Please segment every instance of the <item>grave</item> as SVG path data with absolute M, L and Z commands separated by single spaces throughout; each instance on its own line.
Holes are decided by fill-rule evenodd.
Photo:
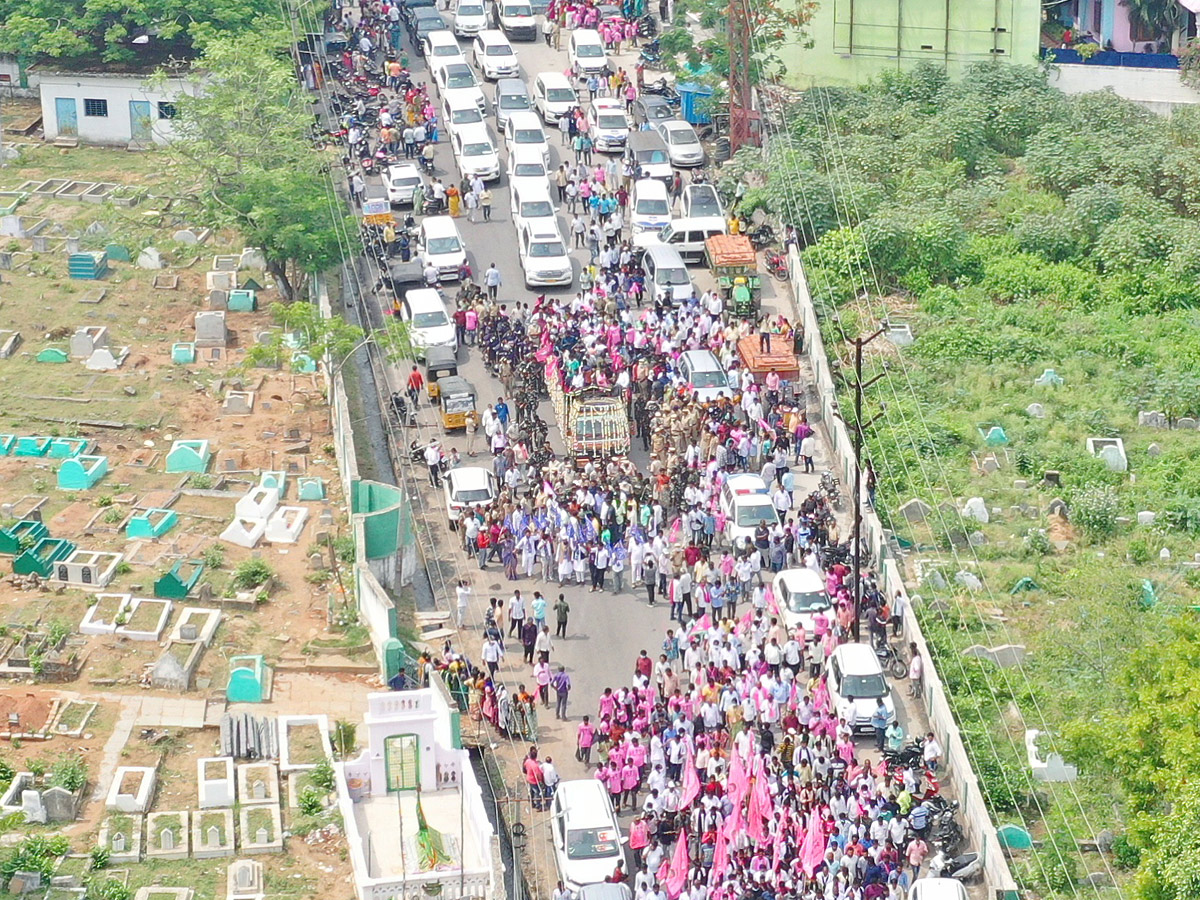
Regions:
M 266 664 L 262 655 L 240 655 L 229 658 L 230 673 L 226 693 L 226 698 L 229 703 L 241 702 L 260 703 L 268 700 L 269 692 L 270 670 Z
M 329 721 L 326 715 L 281 715 L 277 718 L 280 771 L 285 774 L 293 772 L 310 770 L 316 766 L 317 762 L 305 762 L 293 761 L 292 749 L 289 742 L 289 730 L 294 727 L 315 726 L 319 737 L 320 748 L 327 759 L 333 760 L 333 750 L 329 737 Z
M 306 353 L 296 352 L 291 356 L 291 365 L 294 372 L 307 374 L 314 373 L 317 368 L 315 360 Z
M 211 455 L 209 440 L 175 440 L 166 458 L 166 472 L 170 474 L 183 473 L 206 473 Z
M 213 257 L 212 270 L 219 272 L 236 272 L 239 266 L 240 261 L 240 257 L 232 255 L 218 255 Z
M 77 818 L 86 785 L 74 793 L 64 787 L 56 785 L 43 791 L 42 800 L 47 816 L 48 823 L 73 822 Z
M 12 214 L 0 217 L 0 236 L 5 236 L 17 238 L 33 238 L 49 224 L 47 220 L 32 217 Z
M 138 268 L 153 270 L 163 268 L 163 263 L 161 255 L 157 248 L 151 246 L 145 248 L 139 253 L 136 264 Z
M 49 578 L 56 563 L 72 554 L 77 547 L 70 540 L 48 537 L 43 538 L 15 558 L 13 562 L 13 573 L 21 575 L 36 574 L 44 578 Z
M 988 524 L 990 517 L 989 510 L 981 497 L 973 497 L 968 500 L 961 512 L 962 516 L 979 522 L 983 524 Z
M 209 291 L 218 290 L 231 291 L 237 288 L 236 272 L 218 271 L 210 271 L 206 273 L 205 289 Z
M 1010 442 L 1004 430 L 1001 426 L 991 423 L 983 423 L 977 426 L 977 431 L 984 440 L 985 444 L 990 447 L 1003 446 Z
M 147 841 L 146 857 L 163 860 L 186 859 L 189 855 L 190 834 L 189 823 L 189 810 L 163 811 L 149 814 L 146 819 Z
M 157 886 L 146 886 L 138 889 L 132 900 L 193 900 L 194 890 L 188 887 L 176 888 Z M 148 848 L 147 856 L 153 855 Z
M 65 347 L 53 346 L 48 346 L 41 350 L 35 358 L 36 362 L 43 363 L 66 363 L 69 359 L 69 355 Z
M 1052 782 L 1070 782 L 1075 781 L 1078 775 L 1077 767 L 1064 761 L 1061 755 L 1057 753 L 1049 753 L 1045 760 L 1041 759 L 1036 744 L 1036 740 L 1041 732 L 1035 729 L 1030 729 L 1025 731 L 1025 742 L 1027 754 L 1027 761 L 1032 771 L 1033 777 L 1039 781 Z
M 127 346 L 115 351 L 110 348 L 104 347 L 96 349 L 86 361 L 84 366 L 90 371 L 112 371 L 121 367 L 130 354 L 130 348 Z
M 198 805 L 202 809 L 230 807 L 235 803 L 236 795 L 234 764 L 232 757 L 210 757 L 197 759 Z
M 304 507 L 284 506 L 276 509 L 268 521 L 264 535 L 265 539 L 271 543 L 279 543 L 292 544 L 298 542 L 308 515 L 308 509 Z
M 226 900 L 264 900 L 264 870 L 262 864 L 255 860 L 245 859 L 238 859 L 229 866 L 227 877 L 227 887 Z
M 93 184 L 90 188 L 83 193 L 80 198 L 83 202 L 96 204 L 103 203 L 118 186 L 118 184 L 102 182 Z
M 1006 824 L 997 828 L 997 837 L 1003 849 L 1010 850 L 1027 850 L 1032 849 L 1033 845 L 1032 835 L 1020 825 Z
M 222 415 L 239 416 L 252 414 L 255 401 L 255 392 L 229 390 L 227 393 L 221 409 Z
M 89 439 L 81 438 L 53 438 L 49 450 L 48 457 L 54 459 L 61 459 L 77 457 L 86 451 L 90 443 Z
M 58 561 L 55 565 L 52 580 L 75 588 L 86 589 L 106 587 L 112 580 L 123 557 L 120 553 L 76 549 L 69 556 Z
M 93 635 L 114 634 L 118 626 L 118 621 L 127 620 L 132 598 L 130 594 L 106 593 L 97 593 L 94 601 L 87 609 L 78 629 L 81 634 Z
M 982 589 L 982 583 L 978 577 L 974 574 L 964 570 L 956 573 L 954 577 L 954 582 L 965 587 L 972 592 L 976 592 Z
M 192 246 L 196 245 L 199 241 L 197 234 L 193 231 L 189 229 L 181 229 L 174 232 L 172 236 L 172 240 L 185 245 Z
M 1027 415 L 1033 418 L 1045 418 L 1045 412 L 1043 404 L 1035 402 L 1028 405 L 1025 410 Z
M 141 858 L 143 820 L 141 816 L 116 814 L 106 818 L 102 824 L 98 838 L 98 845 L 108 850 L 110 863 L 138 863 Z
M 1109 470 L 1115 472 L 1125 472 L 1128 468 L 1128 463 L 1122 438 L 1088 438 L 1086 442 L 1087 449 L 1090 454 L 1104 461 Z
M 104 277 L 108 272 L 108 258 L 106 253 L 101 251 L 71 253 L 68 257 L 68 274 L 71 279 L 84 280 L 97 280 Z
M 17 870 L 12 874 L 7 886 L 7 892 L 12 895 L 19 896 L 44 890 L 42 873 L 38 871 Z
M 192 856 L 198 859 L 232 856 L 235 848 L 234 825 L 234 813 L 232 809 L 208 809 L 194 813 L 192 817 Z
M 263 472 L 260 477 L 259 486 L 268 489 L 277 489 L 280 499 L 286 496 L 288 474 L 282 470 L 269 470 Z
M 297 479 L 298 489 L 298 499 L 302 501 L 320 501 L 325 499 L 325 486 L 322 478 L 314 476 L 302 476 Z
M 1176 421 L 1175 425 L 1177 429 L 1186 430 L 1197 430 L 1197 419 L 1192 417 L 1182 417 L 1177 420 Z
M 152 288 L 158 290 L 177 290 L 179 282 L 179 276 L 174 274 L 158 274 L 154 276 L 152 283 Z
M 228 292 L 227 309 L 234 312 L 254 312 L 257 308 L 256 292 L 252 290 L 236 289 Z
M 59 199 L 74 201 L 79 201 L 84 193 L 94 187 L 96 183 L 88 182 L 70 181 L 59 190 L 55 196 Z
M 171 601 L 147 598 L 132 598 L 127 621 L 114 630 L 117 635 L 136 641 L 155 642 L 159 641 L 169 619 L 172 608 Z
M 33 789 L 21 790 L 20 796 L 21 804 L 21 810 L 24 814 L 26 823 L 46 824 L 48 820 L 47 814 L 42 799 L 41 793 Z
M 108 244 L 105 251 L 108 257 L 111 261 L 122 262 L 131 262 L 131 255 L 129 249 L 123 245 L 117 244 Z
M 48 528 L 40 520 L 30 519 L 23 519 L 6 528 L 0 528 L 0 555 L 18 555 L 44 537 L 49 536 Z
M 170 635 L 170 641 L 178 643 L 196 643 L 206 646 L 210 645 L 221 620 L 221 614 L 219 610 L 196 607 L 184 607 Z
M 174 510 L 161 508 L 152 508 L 142 511 L 137 511 L 131 516 L 126 525 L 126 538 L 156 539 L 160 538 L 178 524 L 178 515 Z
M 1147 455 L 1152 458 L 1156 458 L 1162 455 L 1163 451 L 1160 445 L 1156 443 L 1151 443 L 1146 450 Z
M 23 341 L 21 333 L 17 331 L 8 329 L 0 329 L 0 359 L 7 359 L 12 357 Z
M 176 655 L 174 644 L 169 644 L 166 650 L 151 669 L 151 687 L 178 692 L 184 692 L 190 690 L 191 678 L 204 648 L 200 645 L 192 645 L 183 649 L 187 652 Z
M 57 485 L 60 490 L 78 491 L 90 489 L 108 473 L 108 456 L 82 454 L 76 457 L 64 460 L 57 471 Z
M 265 533 L 267 525 L 267 519 L 250 519 L 235 517 L 220 535 L 221 539 L 248 549 L 253 549 Z
M 242 851 L 248 854 L 257 854 L 275 852 L 283 852 L 283 836 L 281 812 L 279 804 L 243 806 L 239 812 L 240 840 Z
M 122 766 L 117 768 L 106 799 L 106 808 L 112 811 L 130 814 L 142 814 L 148 812 L 153 801 L 156 782 L 156 769 L 152 767 L 140 767 Z
M 278 770 L 274 763 L 261 762 L 237 765 L 238 791 L 239 800 L 242 806 L 261 804 L 278 804 L 280 795 Z
M 17 436 L 12 434 L 0 434 L 0 456 L 14 455 Z
M 1138 525 L 1145 526 L 1153 525 L 1156 519 L 1156 513 L 1152 511 L 1139 511 L 1137 514 L 1137 521 Z
M 156 580 L 154 587 L 154 596 L 159 599 L 184 600 L 198 584 L 205 567 L 202 560 L 192 560 L 178 560 L 172 565 L 171 569 Z
M 18 436 L 11 455 L 22 457 L 45 457 L 49 452 L 53 438 L 38 436 Z
M 189 365 L 194 363 L 196 359 L 196 345 L 192 342 L 177 342 L 172 344 L 171 357 L 173 363 L 179 365 Z
M 1164 429 L 1169 427 L 1169 420 L 1165 413 L 1157 411 L 1139 411 L 1137 422 L 1138 426 Z
M 264 270 L 266 267 L 266 262 L 265 255 L 261 249 L 257 248 L 244 248 L 241 254 L 239 262 L 239 268 L 248 269 Z
M 280 498 L 280 492 L 278 488 L 267 487 L 259 485 L 253 488 L 237 501 L 235 508 L 235 516 L 247 519 L 268 519 L 278 506 Z
M 228 337 L 224 311 L 218 310 L 214 311 L 203 311 L 195 313 L 195 338 L 194 343 L 197 348 L 222 348 L 227 345 Z
M 1060 377 L 1054 369 L 1049 368 L 1044 370 L 1042 374 L 1035 379 L 1033 383 L 1035 387 L 1061 387 L 1065 383 L 1061 376 Z
M 208 292 L 208 296 L 207 305 L 210 310 L 227 310 L 229 307 L 228 303 L 229 299 L 229 291 L 214 289 Z
M 1022 645 L 1005 644 L 990 648 L 986 648 L 981 645 L 973 645 L 964 649 L 962 655 L 979 659 L 984 659 L 1002 668 L 1007 668 L 1021 664 L 1026 655 L 1026 648 Z

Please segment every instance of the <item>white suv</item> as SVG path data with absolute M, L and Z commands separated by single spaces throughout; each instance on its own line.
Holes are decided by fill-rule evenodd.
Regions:
M 856 731 L 872 731 L 871 720 L 881 699 L 889 723 L 895 719 L 894 703 L 880 662 L 873 649 L 868 644 L 850 643 L 837 646 L 827 661 L 827 681 L 832 707 L 839 715 L 845 710 L 848 725 Z
M 480 32 L 471 45 L 473 60 L 485 80 L 497 80 L 503 77 L 517 77 L 519 73 L 519 65 L 516 53 L 502 31 L 491 29 Z
M 511 39 L 536 40 L 538 35 L 537 19 L 528 0 L 493 0 L 493 25 Z
M 560 233 L 556 222 L 536 219 L 528 221 L 520 228 L 519 239 L 520 262 L 524 273 L 526 287 L 535 287 L 553 285 L 570 285 L 573 281 L 573 270 L 566 243 Z
M 455 34 L 462 37 L 466 37 L 477 34 L 487 27 L 487 17 L 483 0 L 462 0 L 457 7 L 454 16 L 453 29 Z
M 609 98 L 597 98 L 591 102 L 587 114 L 587 121 L 594 148 L 598 152 L 623 152 L 630 132 L 624 105 L 620 100 Z
M 561 781 L 552 799 L 550 825 L 559 876 L 569 890 L 577 891 L 585 885 L 604 882 L 624 859 L 620 830 L 607 790 L 597 779 Z

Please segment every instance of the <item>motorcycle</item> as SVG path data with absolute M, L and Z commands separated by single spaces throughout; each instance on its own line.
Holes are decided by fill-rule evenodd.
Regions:
M 900 657 L 894 647 L 890 643 L 886 643 L 874 649 L 882 667 L 891 674 L 893 678 L 900 679 L 906 677 L 908 666 L 904 659 Z
M 393 415 L 398 423 L 406 427 L 416 426 L 417 422 L 417 413 L 415 408 L 411 406 L 403 393 L 398 391 L 392 394 L 390 402 Z M 423 448 L 415 449 L 416 442 L 414 441 L 410 451 L 414 463 L 424 463 Z
M 779 281 L 787 281 L 790 276 L 787 255 L 777 251 L 769 251 L 766 255 L 765 259 L 766 265 L 771 275 Z
M 883 754 L 884 762 L 890 767 L 907 768 L 920 765 L 922 758 L 922 742 L 918 739 L 914 739 L 899 750 L 884 749 Z
M 755 250 L 761 250 L 775 243 L 776 240 L 774 232 L 770 225 L 763 223 L 748 232 L 747 236 Z
M 967 853 L 952 857 L 940 851 L 930 859 L 930 876 L 934 878 L 949 878 L 964 882 L 972 881 L 982 871 L 983 865 L 981 856 L 977 853 Z
M 643 38 L 653 38 L 657 35 L 659 27 L 657 20 L 648 14 L 643 16 L 638 20 L 637 24 L 639 36 Z
M 642 89 L 644 94 L 649 94 L 661 97 L 672 105 L 679 105 L 681 101 L 678 91 L 664 77 L 652 82 L 645 84 Z

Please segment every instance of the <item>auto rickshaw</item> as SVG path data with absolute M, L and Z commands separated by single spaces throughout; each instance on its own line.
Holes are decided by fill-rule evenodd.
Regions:
M 427 394 L 432 404 L 436 405 L 439 401 L 440 391 L 439 380 L 458 375 L 457 353 L 453 348 L 438 346 L 427 348 L 425 355 L 426 377 Z
M 761 283 L 757 268 L 757 255 L 749 239 L 743 235 L 731 235 L 719 234 L 708 238 L 705 243 L 706 257 L 715 279 L 731 313 L 741 318 L 758 318 L 761 300 Z
M 465 378 L 455 375 L 439 379 L 440 414 L 443 431 L 448 431 L 466 428 L 468 414 L 476 409 L 476 390 Z

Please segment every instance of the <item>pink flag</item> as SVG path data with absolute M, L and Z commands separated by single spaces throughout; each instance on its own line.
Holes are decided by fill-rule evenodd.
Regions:
M 808 828 L 803 847 L 801 849 L 802 866 L 806 875 L 811 877 L 824 858 L 826 846 L 823 825 L 819 816 L 814 812 L 810 817 Z
M 690 867 L 690 862 L 687 845 L 688 841 L 687 833 L 681 829 L 678 837 L 665 882 L 668 896 L 672 900 L 679 897 L 685 887 Z
M 711 888 L 723 878 L 729 861 L 727 842 L 724 829 L 717 829 L 713 859 L 709 879 L 709 887 Z
M 697 630 L 702 631 L 709 631 L 712 627 L 712 622 L 710 614 L 706 613 L 698 619 Z
M 721 830 L 727 840 L 731 840 L 743 827 L 743 822 L 742 809 L 740 803 L 735 803 L 732 814 L 726 818 L 725 822 Z
M 682 790 L 679 803 L 679 809 L 686 809 L 699 794 L 701 789 L 700 780 L 694 762 L 694 755 L 689 745 L 686 755 L 682 783 Z
M 659 884 L 665 884 L 669 873 L 671 862 L 670 858 L 664 858 L 656 874 L 656 878 Z
M 760 774 L 751 790 L 747 814 L 747 833 L 755 843 L 763 844 L 766 840 L 766 834 L 763 825 L 763 817 L 769 806 L 765 810 L 761 803 L 761 793 L 758 789 L 758 782 L 761 782 L 763 776 Z
M 745 785 L 745 768 L 743 759 L 735 744 L 731 748 L 731 762 L 727 782 L 727 793 L 732 804 L 736 808 L 744 795 Z
M 740 618 L 740 625 L 744 628 L 748 628 L 752 623 L 752 609 L 748 609 L 744 615 Z

